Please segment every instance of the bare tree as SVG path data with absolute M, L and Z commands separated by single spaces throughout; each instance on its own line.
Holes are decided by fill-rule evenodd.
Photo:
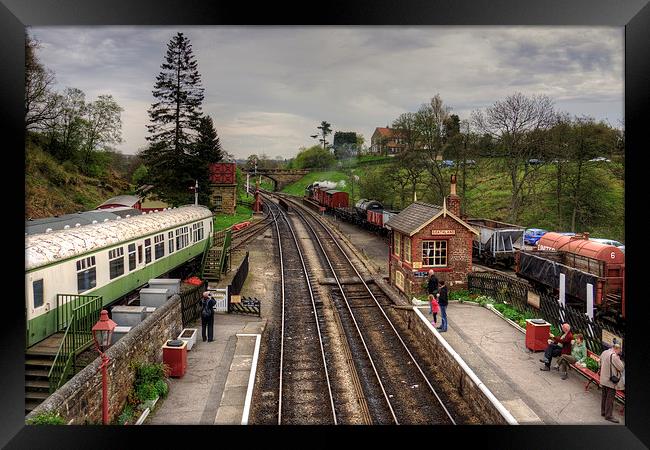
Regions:
M 532 165 L 528 164 L 529 159 L 538 155 L 543 146 L 538 140 L 545 137 L 546 133 L 538 133 L 538 131 L 545 130 L 552 126 L 555 115 L 552 99 L 544 95 L 528 97 L 520 93 L 515 93 L 502 101 L 498 101 L 484 111 L 477 110 L 472 113 L 474 124 L 481 130 L 498 139 L 501 155 L 501 161 L 507 169 L 511 184 L 511 194 L 509 219 L 514 222 L 517 220 L 525 191 L 525 186 L 531 174 L 539 169 L 540 165 Z
M 56 119 L 61 110 L 58 106 L 59 97 L 52 92 L 52 88 L 55 82 L 54 73 L 50 70 L 45 68 L 37 58 L 36 53 L 39 43 L 26 34 L 25 39 L 25 122 L 27 130 L 41 130 L 50 122 Z
M 432 191 L 437 193 L 436 199 L 441 202 L 445 192 L 445 181 L 441 171 L 440 161 L 442 157 L 445 140 L 445 125 L 448 120 L 451 109 L 444 104 L 439 94 L 436 94 L 429 103 L 423 104 L 416 114 L 416 125 L 418 132 L 418 136 L 423 155 L 423 163 L 431 178 Z

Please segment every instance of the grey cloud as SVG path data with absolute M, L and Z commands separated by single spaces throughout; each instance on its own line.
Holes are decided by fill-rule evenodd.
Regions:
M 328 120 L 336 130 L 361 132 L 368 141 L 376 126 L 384 126 L 404 111 L 414 111 L 437 93 L 463 118 L 468 118 L 471 110 L 488 105 L 516 91 L 532 94 L 547 94 L 555 99 L 557 105 L 572 113 L 612 118 L 612 123 L 622 116 L 623 86 L 622 29 L 552 27 L 237 27 L 153 27 L 37 28 L 32 31 L 44 43 L 39 56 L 56 74 L 59 85 L 80 87 L 91 98 L 101 93 L 112 93 L 125 109 L 123 117 L 124 152 L 132 153 L 145 144 L 147 110 L 152 100 L 151 91 L 169 40 L 178 31 L 184 32 L 192 42 L 206 94 L 203 111 L 213 117 L 224 147 L 239 158 L 253 152 L 289 156 L 295 154 L 299 146 L 314 144 L 309 136 L 321 120 Z

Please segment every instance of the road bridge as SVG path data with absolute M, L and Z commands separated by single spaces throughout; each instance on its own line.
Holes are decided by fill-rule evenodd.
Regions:
M 260 175 L 273 181 L 274 187 L 274 191 L 282 190 L 284 187 L 300 179 L 310 172 L 310 169 L 257 169 L 256 171 L 252 169 L 244 170 L 245 172 L 251 175 L 251 177 Z

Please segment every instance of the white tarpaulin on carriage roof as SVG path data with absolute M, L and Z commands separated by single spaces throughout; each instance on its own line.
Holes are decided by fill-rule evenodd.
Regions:
M 41 266 L 122 242 L 134 239 L 185 223 L 199 220 L 213 216 L 210 210 L 201 206 L 184 206 L 174 209 L 128 218 L 74 228 L 27 236 L 25 240 L 25 259 L 27 272 Z

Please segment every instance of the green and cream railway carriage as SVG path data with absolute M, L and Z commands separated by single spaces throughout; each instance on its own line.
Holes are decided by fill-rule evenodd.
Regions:
M 58 331 L 56 313 L 58 294 L 70 294 L 102 296 L 104 306 L 108 305 L 132 291 L 146 284 L 149 279 L 158 277 L 200 255 L 208 248 L 212 233 L 212 212 L 203 206 L 183 206 L 163 211 L 57 231 L 32 235 L 25 238 L 26 250 L 26 301 L 27 343 L 28 347 Z

